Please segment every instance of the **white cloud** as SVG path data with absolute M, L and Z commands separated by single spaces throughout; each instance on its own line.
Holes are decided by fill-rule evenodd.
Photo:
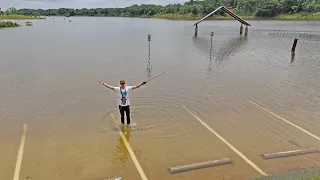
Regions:
M 6 9 L 10 7 L 23 8 L 36 8 L 34 9 L 41 8 L 45 9 L 54 8 L 96 8 L 101 7 L 99 8 L 120 7 L 126 7 L 135 4 L 151 4 L 164 5 L 178 3 L 183 3 L 189 0 L 0 0 L 0 6 L 2 9 Z

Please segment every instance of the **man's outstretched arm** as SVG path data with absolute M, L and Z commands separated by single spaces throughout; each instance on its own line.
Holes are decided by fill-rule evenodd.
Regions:
M 116 90 L 115 89 L 114 87 L 107 84 L 102 80 L 103 81 L 99 81 L 101 85 L 103 85 L 108 88 L 112 90 Z
M 143 82 L 140 84 L 132 87 L 133 90 L 138 88 L 141 87 L 141 86 L 146 84 L 146 82 Z

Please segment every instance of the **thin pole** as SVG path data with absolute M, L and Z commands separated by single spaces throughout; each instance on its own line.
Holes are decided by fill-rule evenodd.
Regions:
M 148 34 L 149 49 L 148 61 L 147 68 L 147 72 L 150 73 L 151 71 L 151 65 L 150 61 L 151 57 L 150 59 L 151 55 L 151 36 L 152 35 Z
M 214 33 L 215 32 L 211 32 L 211 42 L 210 55 L 210 62 L 212 58 L 212 41 Z
M 149 49 L 149 61 L 150 59 L 150 49 L 151 43 L 150 45 L 151 39 L 151 35 L 148 35 Z

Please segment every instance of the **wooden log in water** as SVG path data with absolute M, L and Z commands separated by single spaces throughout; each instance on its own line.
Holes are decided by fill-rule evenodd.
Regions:
M 262 156 L 265 160 L 270 159 L 280 158 L 294 156 L 303 155 L 307 154 L 316 153 L 320 152 L 318 149 L 312 148 L 310 149 L 304 149 L 289 151 L 273 153 L 262 154 Z
M 174 167 L 170 167 L 168 170 L 169 173 L 172 174 L 184 172 L 194 170 L 205 168 L 211 167 L 224 165 L 228 164 L 232 164 L 232 161 L 228 158 L 223 158 L 225 159 L 218 160 L 214 160 L 198 163 L 187 165 L 178 166 Z

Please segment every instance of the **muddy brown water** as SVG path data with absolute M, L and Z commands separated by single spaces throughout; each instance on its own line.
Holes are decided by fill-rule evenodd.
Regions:
M 70 22 L 61 18 L 33 21 L 34 26 L 0 30 L 0 145 L 0 180 L 13 180 L 23 123 L 27 123 L 28 127 L 27 137 L 21 166 L 20 179 L 44 180 L 101 180 L 114 177 L 121 177 L 125 180 L 137 180 L 142 179 L 109 114 L 114 114 L 119 118 L 115 94 L 97 83 L 101 79 L 112 85 L 118 85 L 119 79 L 125 79 L 131 86 L 151 78 L 181 62 L 187 62 L 152 81 L 145 86 L 132 92 L 131 103 L 133 127 L 124 133 L 148 180 L 242 179 L 262 176 L 182 107 L 187 107 L 197 116 L 266 173 L 271 174 L 299 169 L 320 167 L 320 155 L 316 154 L 264 161 L 259 154 L 308 148 L 320 148 L 319 140 L 314 138 L 254 105 L 250 101 L 257 103 L 277 115 L 320 137 L 320 42 L 312 39 L 299 39 L 295 57 L 291 57 L 292 37 L 271 36 L 269 32 L 273 30 L 281 30 L 319 35 L 320 23 L 311 21 L 251 21 L 248 38 L 239 35 L 239 23 L 235 21 L 205 21 L 199 27 L 199 38 L 194 38 L 193 21 L 173 21 L 149 19 L 119 18 L 93 18 L 77 17 Z M 171 175 L 167 171 L 168 167 L 188 164 L 230 157 L 234 164 Z M 152 34 L 150 63 L 152 68 L 151 72 L 146 71 L 148 63 L 148 34 Z M 210 59 L 210 31 L 216 32 L 213 38 L 212 55 Z

